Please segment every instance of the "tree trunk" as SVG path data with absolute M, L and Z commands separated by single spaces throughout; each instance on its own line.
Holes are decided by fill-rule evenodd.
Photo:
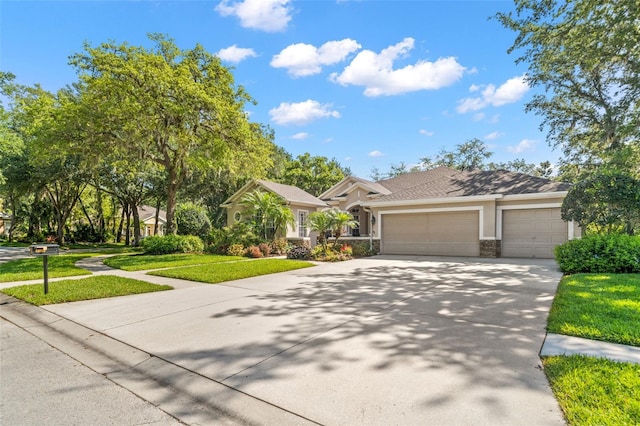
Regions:
M 154 231 L 154 235 L 158 235 L 159 218 L 161 203 L 161 198 L 159 197 L 157 198 L 155 216 Z
M 130 204 L 131 210 L 133 217 L 133 222 L 134 238 L 133 245 L 135 246 L 139 246 L 140 242 L 140 222 L 139 213 L 136 205 L 132 204 Z
M 167 222 L 166 227 L 166 235 L 176 234 L 175 214 L 177 201 L 177 193 L 179 185 L 177 175 L 175 169 L 171 169 L 169 173 L 167 189 L 167 205 L 166 218 Z
M 103 207 L 102 191 L 98 188 L 96 188 L 96 205 L 98 217 L 98 225 L 99 239 L 101 243 L 105 243 L 106 226 Z
M 125 245 L 130 245 L 130 221 L 131 217 L 129 208 L 131 207 L 127 204 L 125 204 L 126 218 L 126 226 L 125 241 Z
M 79 203 L 82 211 L 85 216 L 89 222 L 90 228 L 92 235 L 95 235 L 96 233 L 94 225 L 92 220 L 81 199 L 79 199 Z
M 127 204 L 121 203 L 122 211 L 119 224 L 117 229 L 116 238 L 116 243 L 117 243 L 121 242 L 122 238 L 123 229 L 126 211 L 126 205 Z

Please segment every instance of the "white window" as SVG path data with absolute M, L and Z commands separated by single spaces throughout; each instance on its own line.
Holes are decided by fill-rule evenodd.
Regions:
M 298 230 L 298 236 L 303 238 L 309 236 L 307 235 L 307 231 L 306 224 L 308 211 L 299 210 L 298 213 L 298 224 L 297 222 Z

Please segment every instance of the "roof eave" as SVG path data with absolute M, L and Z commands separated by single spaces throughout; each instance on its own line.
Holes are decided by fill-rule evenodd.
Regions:
M 502 194 L 488 194 L 490 195 L 472 196 L 442 197 L 438 198 L 415 199 L 407 200 L 381 201 L 370 201 L 362 204 L 363 207 L 375 207 L 398 206 L 404 206 L 420 204 L 436 204 L 459 203 L 493 201 L 504 198 Z
M 504 196 L 501 201 L 511 201 L 537 199 L 563 198 L 568 194 L 568 191 L 555 191 L 553 192 L 532 193 L 522 194 L 513 194 Z

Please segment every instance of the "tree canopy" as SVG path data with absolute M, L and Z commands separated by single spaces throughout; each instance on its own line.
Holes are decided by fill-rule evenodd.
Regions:
M 155 45 L 150 49 L 122 44 L 104 43 L 95 48 L 85 44 L 85 52 L 73 55 L 70 62 L 79 71 L 86 108 L 91 108 L 88 114 L 90 135 L 93 152 L 118 151 L 122 155 L 154 162 L 164 169 L 166 181 L 167 233 L 175 232 L 175 213 L 178 191 L 192 169 L 211 170 L 228 169 L 236 173 L 264 175 L 271 163 L 269 154 L 274 150 L 270 132 L 261 125 L 249 121 L 244 110 L 245 104 L 253 101 L 243 88 L 235 85 L 232 73 L 218 59 L 199 45 L 187 50 L 180 50 L 172 40 L 162 35 L 154 34 L 149 36 Z
M 640 5 L 636 0 L 579 0 L 573 1 L 551 0 L 515 0 L 516 10 L 512 13 L 499 13 L 496 17 L 503 25 L 516 33 L 516 38 L 509 52 L 517 55 L 517 62 L 528 65 L 527 79 L 529 86 L 542 88 L 525 109 L 543 117 L 541 128 L 546 128 L 549 145 L 562 149 L 565 164 L 580 168 L 572 174 L 576 179 L 583 169 L 590 169 L 599 164 L 614 164 L 638 174 L 640 143 L 640 60 L 640 26 L 638 20 Z
M 282 177 L 280 182 L 290 185 L 296 186 L 306 191 L 311 194 L 318 196 L 325 191 L 351 173 L 349 169 L 341 166 L 337 160 L 321 156 L 312 156 L 308 153 L 304 153 L 286 163 Z

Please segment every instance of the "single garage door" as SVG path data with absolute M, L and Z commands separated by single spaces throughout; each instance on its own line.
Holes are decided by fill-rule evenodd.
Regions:
M 382 215 L 382 253 L 388 254 L 429 255 L 461 256 L 479 256 L 479 215 L 477 211 L 463 212 L 400 214 L 392 214 Z
M 566 222 L 562 222 L 560 208 L 542 209 L 503 210 L 502 257 L 545 258 L 554 258 L 553 247 L 567 241 L 568 227 Z

